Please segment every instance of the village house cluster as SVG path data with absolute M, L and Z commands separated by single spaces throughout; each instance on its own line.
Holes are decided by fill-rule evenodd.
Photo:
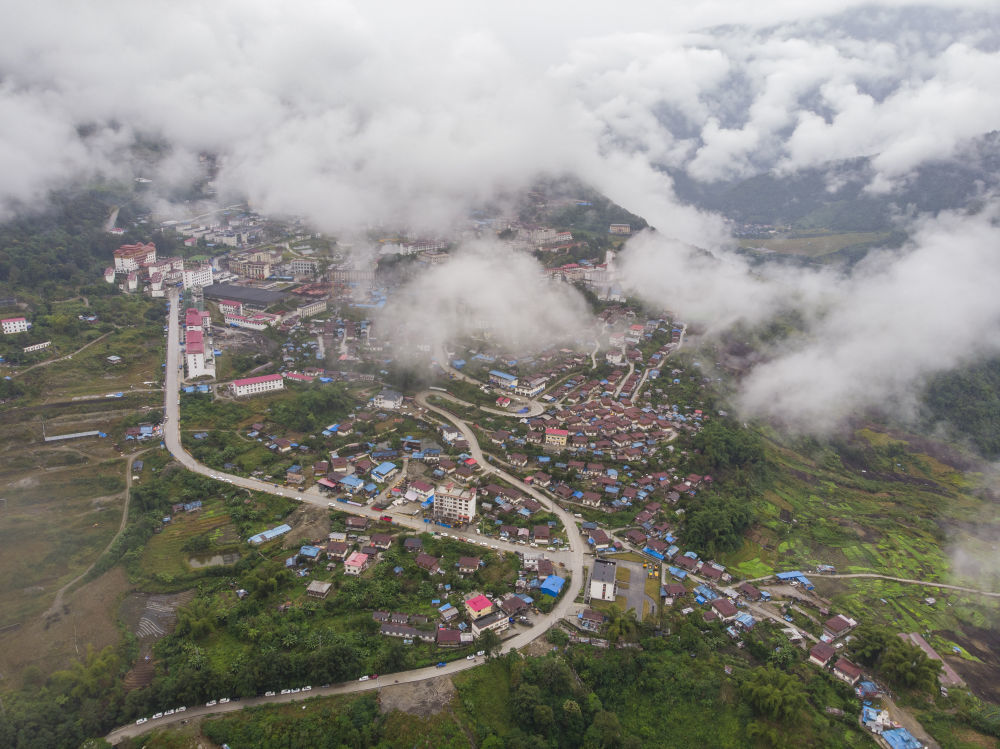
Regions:
M 492 584 L 488 593 L 479 586 L 488 578 L 482 577 L 487 567 L 505 565 L 503 552 L 483 556 L 449 551 L 429 554 L 425 537 L 398 532 L 384 522 L 374 522 L 365 517 L 349 515 L 343 521 L 345 530 L 331 532 L 326 539 L 316 539 L 301 546 L 284 559 L 284 566 L 300 578 L 308 579 L 304 592 L 307 599 L 325 600 L 333 593 L 338 576 L 369 579 L 379 575 L 414 578 L 431 584 L 434 596 L 419 604 L 419 611 L 377 610 L 371 612 L 382 636 L 402 639 L 407 646 L 422 643 L 446 649 L 470 646 L 488 630 L 501 634 L 512 627 L 530 626 L 540 598 L 557 599 L 567 582 L 554 563 L 542 554 L 525 554 L 520 557 L 517 574 L 502 593 Z M 260 547 L 280 539 L 292 530 L 283 523 L 248 538 L 250 545 Z M 398 562 L 391 568 L 385 564 L 389 550 L 395 550 Z M 445 549 L 440 538 L 432 538 L 431 545 Z M 293 605 L 288 602 L 279 605 L 279 610 L 286 610 Z M 177 510 L 189 511 L 186 506 Z

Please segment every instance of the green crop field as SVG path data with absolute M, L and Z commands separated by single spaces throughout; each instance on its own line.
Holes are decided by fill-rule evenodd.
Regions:
M 904 442 L 866 429 L 858 433 L 856 452 L 869 468 L 850 467 L 828 448 L 811 454 L 774 440 L 768 442 L 768 455 L 777 477 L 758 506 L 758 523 L 741 549 L 725 557 L 725 561 L 746 576 L 762 576 L 775 570 L 831 564 L 840 572 L 869 572 L 936 581 L 952 580 L 950 563 L 944 550 L 947 526 L 965 523 L 997 523 L 997 515 L 968 489 L 969 481 L 956 470 L 929 455 L 909 450 Z
M 239 541 L 231 524 L 228 512 L 221 502 L 205 502 L 203 509 L 188 513 L 177 513 L 161 532 L 153 536 L 147 544 L 142 557 L 142 568 L 154 580 L 171 583 L 175 578 L 189 574 L 193 570 L 187 560 L 196 554 L 210 554 L 227 549 Z M 202 535 L 211 540 L 210 544 L 196 550 L 183 548 L 194 538 Z

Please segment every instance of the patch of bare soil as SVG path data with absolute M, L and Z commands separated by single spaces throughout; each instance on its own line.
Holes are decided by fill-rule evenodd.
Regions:
M 100 577 L 66 594 L 60 610 L 45 618 L 37 617 L 28 620 L 20 627 L 0 634 L 0 672 L 5 688 L 19 684 L 22 671 L 29 666 L 36 666 L 44 674 L 67 668 L 76 659 L 85 657 L 88 645 L 97 650 L 118 643 L 120 630 L 114 625 L 118 599 L 129 589 L 126 576 L 120 567 L 115 567 Z
M 126 689 L 130 690 L 148 686 L 152 681 L 156 669 L 151 649 L 156 641 L 173 631 L 177 621 L 177 610 L 192 600 L 194 596 L 194 591 L 185 591 L 177 594 L 156 594 L 134 593 L 123 601 L 120 610 L 121 618 L 138 639 L 140 644 L 139 656 L 133 666 L 126 675 L 124 681 Z
M 961 633 L 951 631 L 946 634 L 951 637 L 971 654 L 980 659 L 982 663 L 973 662 L 953 655 L 943 654 L 944 658 L 967 683 L 970 689 L 981 698 L 994 702 L 1000 702 L 1000 635 L 997 631 L 965 626 Z
M 321 540 L 326 538 L 330 531 L 330 523 L 329 512 L 323 508 L 310 504 L 302 504 L 283 521 L 293 528 L 285 537 L 287 546 L 297 546 L 303 541 Z
M 547 641 L 545 637 L 541 636 L 532 641 L 525 646 L 520 648 L 519 652 L 528 657 L 537 657 L 544 656 L 556 647 Z
M 379 708 L 382 713 L 389 713 L 395 710 L 425 718 L 436 714 L 447 708 L 457 693 L 449 675 L 419 682 L 394 685 L 379 689 Z

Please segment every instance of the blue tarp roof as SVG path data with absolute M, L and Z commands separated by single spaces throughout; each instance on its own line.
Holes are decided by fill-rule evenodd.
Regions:
M 556 575 L 549 575 L 543 582 L 540 587 L 542 593 L 549 595 L 553 597 L 557 597 L 562 588 L 565 583 L 565 579 Z
M 720 595 L 703 584 L 698 586 L 694 589 L 695 593 L 699 594 L 709 601 L 715 600 L 721 597 Z
M 517 380 L 517 377 L 513 375 L 497 370 L 490 370 L 489 373 L 492 376 L 509 381 Z
M 337 482 L 349 488 L 357 488 L 362 486 L 363 482 L 355 476 L 344 476 Z
M 924 745 L 914 737 L 904 728 L 895 728 L 883 732 L 882 737 L 890 746 L 893 749 L 921 749 Z
M 803 573 L 799 571 L 793 571 L 789 572 L 780 572 L 775 575 L 780 580 L 788 580 L 795 579 L 801 577 Z
M 308 545 L 304 545 L 300 548 L 299 555 L 305 556 L 313 558 L 318 557 L 320 550 L 319 548 L 314 546 Z

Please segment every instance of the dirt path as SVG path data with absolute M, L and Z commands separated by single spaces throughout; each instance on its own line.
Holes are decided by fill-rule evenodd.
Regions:
M 897 577 L 873 573 L 852 573 L 848 574 L 822 574 L 822 578 L 848 579 L 857 578 L 863 578 L 880 579 L 904 583 L 944 589 L 986 596 L 1000 599 L 1000 593 L 982 590 L 968 587 L 923 580 L 911 579 Z M 749 580 L 748 582 L 756 582 L 768 580 L 775 576 L 769 575 Z
M 889 695 L 882 693 L 881 698 L 884 709 L 887 709 L 892 719 L 898 722 L 915 737 L 919 739 L 930 749 L 940 749 L 940 745 L 930 737 L 929 733 L 926 731 L 916 718 L 904 708 L 899 707 Z
M 52 606 L 41 616 L 44 619 L 62 610 L 63 606 L 63 600 L 65 593 L 82 580 L 94 567 L 103 556 L 110 551 L 111 547 L 124 530 L 127 523 L 130 499 L 130 491 L 132 483 L 132 462 L 141 455 L 148 451 L 148 449 L 128 456 L 126 466 L 126 484 L 122 515 L 119 528 L 104 550 L 97 556 L 92 564 L 79 575 L 57 591 Z

